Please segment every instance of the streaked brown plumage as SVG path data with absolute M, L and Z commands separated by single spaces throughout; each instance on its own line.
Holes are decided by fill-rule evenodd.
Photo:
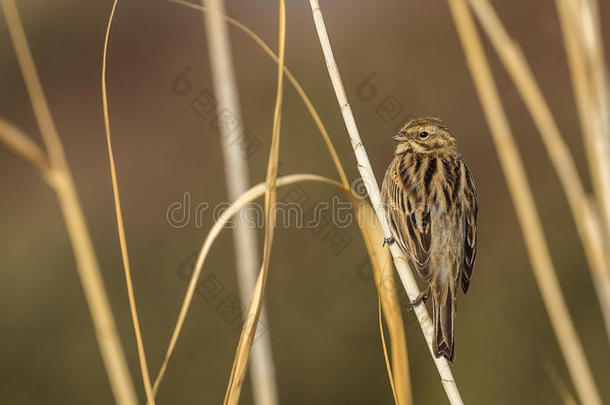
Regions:
M 425 117 L 409 120 L 393 138 L 398 142 L 394 158 L 386 172 L 382 188 L 382 198 L 390 222 L 393 238 L 407 254 L 420 275 L 428 284 L 428 288 L 413 304 L 418 305 L 431 290 L 433 302 L 434 331 L 433 348 L 437 357 L 443 356 L 452 362 L 454 357 L 454 321 L 458 285 L 460 281 L 464 293 L 468 291 L 476 254 L 477 232 L 477 201 L 475 184 L 452 135 L 439 119 Z

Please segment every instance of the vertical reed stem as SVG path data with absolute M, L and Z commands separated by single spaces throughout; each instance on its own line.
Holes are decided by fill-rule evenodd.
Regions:
M 357 166 L 376 214 L 383 230 L 384 235 L 388 236 L 391 234 L 387 217 L 382 207 L 379 188 L 372 170 L 365 147 L 362 143 L 354 117 L 345 92 L 326 29 L 321 9 L 317 0 L 310 0 L 313 17 L 321 47 L 323 51 L 328 71 L 343 117 L 357 161 Z M 432 322 L 424 305 L 414 306 L 414 311 L 423 333 L 431 355 L 439 373 L 443 387 L 451 404 L 464 404 L 456 384 L 449 364 L 445 358 L 435 358 L 432 347 L 433 327 Z M 396 244 L 391 244 L 390 249 L 394 262 L 406 292 L 410 299 L 414 300 L 420 292 L 412 272 L 403 253 Z
M 6 18 L 7 25 L 39 128 L 48 153 L 51 170 L 48 180 L 57 195 L 77 263 L 77 268 L 94 326 L 97 340 L 116 402 L 121 405 L 135 405 L 137 401 L 134 388 L 118 334 L 89 233 L 61 142 L 52 118 L 34 63 L 14 0 L 2 0 L 1 5 Z
M 574 327 L 558 281 L 526 174 L 503 108 L 494 80 L 472 17 L 464 0 L 448 0 L 449 4 L 466 57 L 469 68 L 484 111 L 509 188 L 520 224 L 536 280 L 569 371 L 581 401 L 582 405 L 601 405 L 601 400 L 582 346 Z
M 247 156 L 241 146 L 241 142 L 246 142 L 234 70 L 227 25 L 223 17 L 225 13 L 223 0 L 207 0 L 208 12 L 204 14 L 215 95 L 218 100 L 218 114 L 230 114 L 240 125 L 241 134 L 232 133 L 226 126 L 220 125 L 223 157 L 229 200 L 234 201 L 248 189 L 249 183 Z M 256 343 L 252 348 L 249 366 L 255 405 L 276 405 L 278 400 L 271 346 L 270 335 L 268 331 L 256 339 Z M 234 247 L 241 302 L 250 302 L 255 285 L 259 262 L 257 235 L 256 229 L 237 221 L 233 234 Z M 264 304 L 260 316 L 260 323 L 268 325 Z M 241 212 L 246 212 L 247 206 Z
M 521 95 L 531 115 L 544 143 L 561 183 L 574 219 L 578 233 L 583 245 L 600 304 L 605 323 L 607 335 L 610 342 L 610 273 L 604 248 L 604 231 L 596 211 L 596 207 L 586 192 L 569 149 L 564 141 L 547 103 L 521 50 L 515 41 L 511 39 L 488 0 L 469 0 L 472 8 Z

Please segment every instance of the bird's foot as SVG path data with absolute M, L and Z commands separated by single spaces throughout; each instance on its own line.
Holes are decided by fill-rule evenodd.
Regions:
M 395 241 L 393 237 L 385 237 L 382 246 L 383 247 L 387 244 L 388 246 L 392 245 Z
M 415 306 L 416 306 L 422 303 L 422 302 L 425 303 L 428 298 L 430 291 L 430 286 L 429 286 L 417 296 L 416 299 L 410 302 L 410 305 Z

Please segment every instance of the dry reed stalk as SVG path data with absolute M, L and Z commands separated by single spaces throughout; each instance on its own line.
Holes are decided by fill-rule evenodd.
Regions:
M 546 367 L 549 378 L 562 398 L 565 405 L 578 405 L 577 401 L 575 400 L 565 382 L 564 382 L 555 368 L 550 362 L 547 362 Z
M 606 222 L 605 229 L 607 260 L 610 264 L 610 100 L 610 89 L 608 81 L 608 71 L 605 61 L 600 18 L 598 0 L 581 0 L 583 9 L 582 30 L 589 34 L 585 36 L 585 49 L 589 62 L 591 86 L 596 109 L 594 113 L 597 119 L 598 127 L 596 134 L 600 150 L 597 151 L 600 156 L 599 167 L 603 193 L 600 211 L 602 211 L 600 215 Z M 607 272 L 610 274 L 610 267 Z
M 386 316 L 391 337 L 392 341 L 392 357 L 393 367 L 391 367 L 386 355 L 386 361 L 391 374 L 391 368 L 397 371 L 389 378 L 392 384 L 395 380 L 398 387 L 405 387 L 406 396 L 410 402 L 410 379 L 408 371 L 408 363 L 406 349 L 406 340 L 402 339 L 399 331 L 404 329 L 401 316 Z M 343 186 L 342 190 L 351 200 L 352 196 L 348 181 L 333 144 L 316 110 L 304 90 L 285 65 L 284 73 L 299 95 L 312 117 L 324 140 L 332 160 L 335 165 Z M 260 47 L 274 62 L 278 64 L 278 57 L 256 33 L 240 22 L 226 15 L 220 15 L 223 19 L 242 31 L 255 41 Z M 190 304 L 190 299 L 187 292 L 178 321 L 173 333 L 167 353 L 162 365 L 163 372 L 170 357 L 181 329 L 186 313 Z M 167 0 L 173 3 L 185 6 L 206 13 L 210 13 L 210 8 L 198 5 L 181 0 Z M 399 307 L 397 296 L 387 293 L 382 302 L 395 307 Z M 201 268 L 196 266 L 190 284 L 194 289 L 200 274 Z M 368 232 L 367 228 L 360 227 L 362 233 Z
M 596 114 L 599 120 L 600 130 L 597 136 L 601 138 L 605 152 L 603 153 L 604 163 L 609 166 L 605 167 L 610 171 L 610 140 L 610 89 L 608 86 L 608 73 L 605 61 L 604 51 L 599 10 L 599 5 L 597 0 L 581 0 L 583 12 L 582 24 L 582 28 L 585 33 L 584 37 L 586 54 L 588 58 L 591 71 L 591 85 L 596 103 Z M 608 232 L 610 239 L 610 212 L 607 212 Z M 606 177 L 606 186 L 610 188 L 608 185 L 610 182 Z
M 384 235 L 389 236 L 390 232 L 385 212 L 382 208 L 379 189 L 364 146 L 361 140 L 341 79 L 333 54 L 321 11 L 317 0 L 310 0 L 313 17 L 319 39 L 324 55 L 330 78 L 347 128 L 357 161 L 357 166 L 370 199 L 381 225 Z M 431 355 L 440 375 L 443 387 L 451 404 L 459 404 L 463 403 L 448 362 L 443 358 L 436 358 L 433 353 L 432 344 L 433 326 L 425 305 L 414 306 L 414 312 L 418 320 L 427 343 Z M 397 244 L 392 244 L 390 248 L 395 264 L 404 287 L 410 299 L 414 300 L 420 292 L 412 272 L 409 267 L 405 256 Z
M 349 183 L 330 137 L 317 112 L 303 88 L 289 70 L 287 66 L 284 66 L 284 73 L 297 92 L 311 115 L 323 138 L 342 183 L 349 188 Z M 278 57 L 264 41 L 253 31 L 248 27 L 232 17 L 222 15 L 221 17 L 234 26 L 243 32 L 256 42 L 259 46 L 277 65 Z M 168 0 L 169 2 L 207 13 L 211 11 L 208 7 L 197 5 L 184 0 Z
M 172 333 L 168 347 L 158 375 L 155 384 L 155 391 L 163 377 L 169 361 L 172 355 L 192 301 L 203 267 L 206 258 L 214 242 L 229 220 L 242 208 L 249 203 L 264 195 L 266 188 L 266 183 L 259 183 L 242 194 L 224 211 L 208 233 L 199 252 L 181 307 L 177 321 Z M 277 178 L 277 187 L 280 187 L 300 182 L 311 181 L 316 181 L 336 186 L 343 189 L 341 184 L 333 180 L 321 176 L 308 174 L 294 174 Z
M 378 295 L 378 323 L 379 327 L 382 346 L 386 368 L 394 401 L 395 405 L 399 405 L 399 402 L 397 394 L 394 380 L 394 376 L 392 371 L 393 367 L 388 356 L 388 352 L 383 323 L 383 318 L 385 314 L 382 309 L 381 299 Z
M 607 259 L 610 263 L 610 143 L 608 129 L 608 113 L 607 88 L 605 82 L 605 71 L 603 52 L 599 27 L 599 16 L 593 16 L 597 8 L 585 0 L 556 0 L 556 5 L 561 23 L 571 76 L 574 91 L 593 185 L 599 206 L 599 214 L 604 223 L 603 227 Z
M 111 137 L 106 79 L 107 63 L 107 56 L 110 32 L 115 13 L 118 0 L 115 0 L 112 7 L 109 17 L 106 30 L 103 50 L 101 80 L 102 99 L 105 129 L 113 193 L 116 220 L 123 266 L 124 270 L 129 303 L 137 346 L 138 355 L 145 393 L 149 404 L 155 405 L 154 395 L 152 391 L 148 365 L 146 357 L 136 304 L 126 239 L 116 169 Z
M 226 208 L 207 234 L 199 253 L 189 282 L 177 324 L 172 334 L 172 338 L 164 361 L 165 365 L 173 352 L 191 302 L 206 259 L 214 243 L 227 224 L 243 207 L 264 195 L 268 184 L 264 182 L 251 187 Z M 398 309 L 397 295 L 393 291 L 390 283 L 389 274 L 385 273 L 386 266 L 384 257 L 387 253 L 380 252 L 378 244 L 373 246 L 376 253 L 371 254 L 372 263 L 376 276 L 379 274 L 386 292 L 380 295 L 381 302 L 387 301 L 391 306 Z M 395 370 L 395 380 L 402 378 L 404 384 L 399 381 L 395 386 L 399 387 L 405 386 L 405 393 L 409 396 L 408 366 L 406 362 L 406 343 L 397 339 L 391 344 L 395 345 L 392 363 Z M 331 185 L 350 196 L 350 189 L 336 181 L 322 176 L 311 174 L 293 174 L 277 178 L 276 187 L 281 187 L 304 182 L 313 182 Z M 402 321 L 390 323 L 390 319 L 400 314 L 399 310 L 386 315 L 391 335 L 398 335 L 405 332 L 401 329 Z M 366 225 L 365 220 L 360 220 L 369 233 L 377 232 L 378 226 L 375 222 Z M 362 210 L 373 211 L 369 204 L 363 204 L 367 207 L 360 207 L 361 202 L 358 206 Z M 376 240 L 375 236 L 367 236 L 363 234 L 366 242 Z M 360 212 L 357 216 L 364 219 L 372 218 L 371 216 Z M 407 402 L 399 402 L 400 405 L 411 403 L 409 397 Z M 400 365 L 401 358 L 405 359 Z M 400 371 L 406 368 L 406 372 Z M 405 374 L 401 377 L 400 372 Z
M 276 184 L 278 169 L 281 120 L 283 95 L 283 87 L 286 27 L 285 1 L 279 0 L 278 64 L 276 100 L 274 109 L 272 137 L 267 169 L 265 197 L 265 233 L 262 262 L 256 286 L 246 314 L 239 341 L 224 400 L 224 405 L 237 405 L 245 376 L 245 371 L 261 311 L 273 243 L 276 215 L 276 205 L 277 195 Z
M 494 80 L 472 17 L 464 0 L 448 0 L 454 21 L 466 56 L 467 62 L 489 126 L 510 191 L 520 224 L 536 280 L 569 371 L 581 401 L 582 405 L 601 405 L 601 400 L 581 344 L 574 327 L 556 275 L 525 171 L 497 91 Z
M 604 146 L 610 148 L 610 107 L 609 103 L 610 91 L 608 87 L 608 74 L 605 60 L 599 9 L 599 5 L 597 0 L 580 0 L 582 13 L 581 26 L 583 34 L 585 53 L 589 61 L 591 86 L 596 104 L 596 113 L 600 121 L 601 132 L 597 135 L 602 137 L 606 144 Z M 607 158 L 610 152 L 607 148 L 605 157 Z
M 369 204 L 352 198 L 352 203 L 355 207 L 357 220 L 370 258 L 379 299 L 379 305 L 382 310 L 388 326 L 391 342 L 391 368 L 387 356 L 383 326 L 380 319 L 380 330 L 389 377 L 396 405 L 412 405 L 412 392 L 405 332 L 396 288 L 391 254 L 378 242 L 384 239 L 383 232 L 373 209 Z
M 177 341 L 182 329 L 183 324 L 191 304 L 192 298 L 202 267 L 203 261 L 198 259 L 184 299 L 175 325 L 161 366 L 154 383 L 153 390 L 156 395 L 160 384 L 165 374 L 166 368 L 175 348 Z M 242 24 L 238 21 L 223 14 L 221 17 L 232 24 L 237 26 L 255 40 L 263 50 L 278 62 L 278 58 L 264 42 L 261 38 L 246 26 Z M 207 13 L 211 12 L 210 8 L 179 0 L 170 0 L 168 1 Z M 295 84 L 300 88 L 294 77 L 290 76 Z
M 57 195 L 76 259 L 77 267 L 94 326 L 97 340 L 115 399 L 118 404 L 127 405 L 137 404 L 135 392 L 124 355 L 93 247 L 70 171 L 65 156 L 62 144 L 52 119 L 25 35 L 14 0 L 2 0 L 1 4 L 24 80 L 47 152 L 51 170 L 48 177 L 49 183 Z
M 225 13 L 223 0 L 207 0 L 210 12 L 204 13 L 214 89 L 218 103 L 218 112 L 228 111 L 238 122 L 243 122 L 235 77 L 229 37 L 226 22 L 222 17 Z M 278 403 L 278 396 L 271 347 L 270 334 L 266 333 L 258 338 L 257 344 L 252 347 L 250 366 L 250 375 L 253 391 L 254 403 L 258 405 L 274 405 Z M 256 228 L 248 227 L 238 221 L 233 232 L 233 238 L 239 289 L 242 302 L 249 302 L 255 285 L 259 261 L 257 234 Z M 220 125 L 222 149 L 229 201 L 234 201 L 249 188 L 248 166 L 238 145 L 234 144 L 229 129 Z M 262 305 L 260 317 L 263 323 L 267 325 L 265 305 Z
M 555 120 L 524 55 L 515 41 L 509 35 L 488 0 L 469 0 L 478 19 L 524 100 L 544 143 L 564 190 L 580 237 L 583 244 L 604 318 L 608 338 L 610 339 L 610 273 L 604 250 L 604 235 L 589 197 L 586 192 L 569 149 L 563 139 Z
M 45 180 L 49 183 L 52 169 L 47 157 L 43 150 L 34 142 L 20 129 L 9 122 L 0 117 L 0 141 L 3 141 L 7 147 L 20 157 L 38 169 Z

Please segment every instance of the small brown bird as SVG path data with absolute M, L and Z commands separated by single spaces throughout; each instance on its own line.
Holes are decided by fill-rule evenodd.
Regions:
M 398 142 L 393 160 L 386 171 L 382 189 L 382 199 L 391 225 L 392 237 L 385 242 L 391 243 L 396 241 L 409 257 L 421 276 L 428 284 L 426 290 L 410 304 L 419 305 L 432 291 L 433 305 L 434 331 L 433 346 L 436 357 L 443 356 L 451 362 L 454 357 L 454 321 L 458 285 L 460 281 L 464 294 L 468 290 L 475 260 L 477 237 L 477 201 L 475 185 L 471 174 L 464 162 L 455 140 L 448 128 L 438 119 L 425 117 L 410 120 L 392 138 Z

